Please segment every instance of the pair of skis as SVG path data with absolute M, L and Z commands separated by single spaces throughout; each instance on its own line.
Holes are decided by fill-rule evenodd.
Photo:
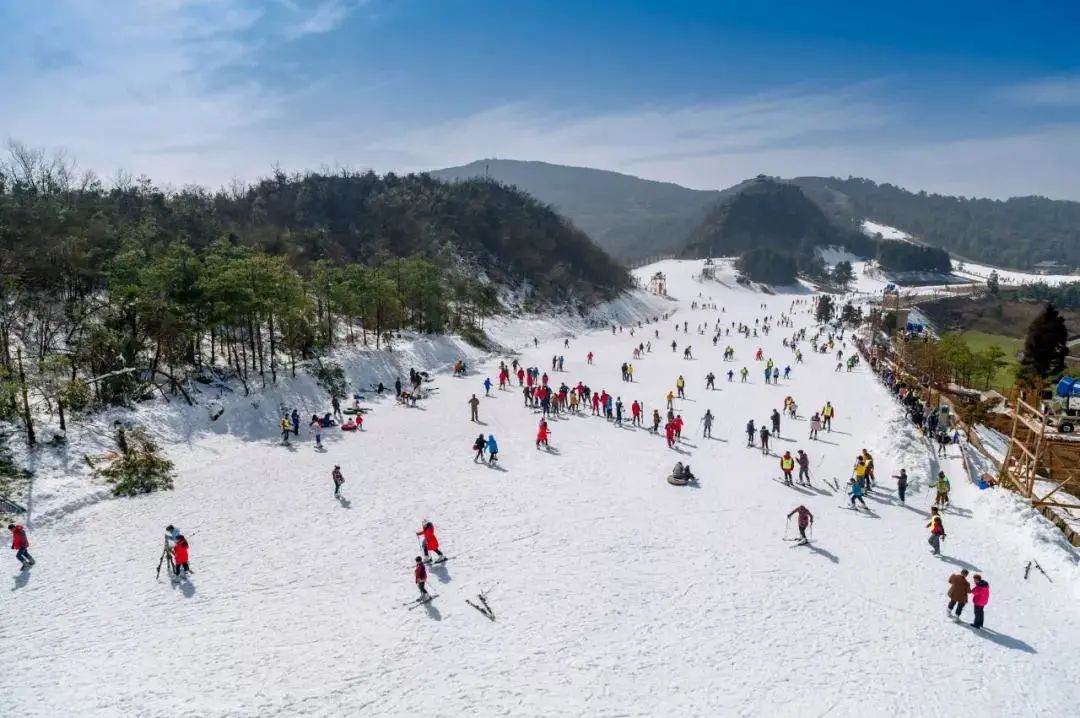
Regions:
M 1027 580 L 1032 565 L 1034 565 L 1039 572 L 1050 582 L 1053 583 L 1052 579 L 1050 578 L 1038 563 L 1038 562 L 1033 559 L 1028 562 L 1025 568 L 1024 579 Z
M 482 592 L 476 595 L 482 606 L 475 603 L 468 599 L 466 599 L 466 603 L 477 610 L 491 621 L 495 622 L 495 616 L 487 601 L 485 594 Z

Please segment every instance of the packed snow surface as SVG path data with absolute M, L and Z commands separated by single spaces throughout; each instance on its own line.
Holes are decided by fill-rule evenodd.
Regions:
M 903 231 L 893 227 L 868 220 L 864 220 L 861 224 L 861 228 L 864 233 L 872 237 L 880 234 L 883 239 L 905 241 L 910 240 L 911 235 Z
M 687 399 L 674 402 L 687 427 L 675 450 L 647 431 L 585 415 L 552 419 L 551 451 L 534 446 L 538 413 L 524 407 L 520 391 L 482 390 L 506 355 L 483 358 L 464 379 L 448 376 L 446 351 L 407 357 L 440 372 L 417 409 L 374 397 L 363 433 L 325 432 L 326 452 L 317 452 L 306 429 L 290 447 L 280 445 L 274 414 L 253 398 L 227 400 L 222 429 L 201 411 L 177 412 L 189 426 L 167 447 L 179 470 L 175 490 L 128 500 L 102 500 L 52 513 L 29 533 L 37 566 L 23 574 L 10 554 L 4 556 L 10 589 L 0 592 L 0 716 L 337 716 L 341 715 L 524 716 L 1061 716 L 1074 714 L 1080 698 L 1075 661 L 1080 629 L 1080 578 L 1076 553 L 1043 518 L 1003 490 L 979 491 L 965 476 L 956 450 L 938 462 L 865 366 L 837 373 L 834 355 L 810 354 L 798 365 L 781 339 L 812 323 L 807 292 L 767 294 L 738 286 L 728 272 L 715 281 L 694 281 L 700 263 L 671 261 L 638 272 L 665 271 L 674 302 L 639 306 L 676 312 L 669 321 L 586 331 L 555 320 L 497 326 L 500 341 L 559 382 L 584 383 L 660 411 L 679 374 L 687 378 Z M 945 616 L 947 578 L 962 567 L 981 572 L 993 587 L 983 632 Z M 433 520 L 449 562 L 430 573 L 434 602 L 414 608 L 413 564 L 421 520 Z M 944 516 L 948 536 L 941 558 L 928 553 L 926 480 L 940 465 L 952 478 L 954 506 Z M 852 511 L 824 480 L 847 481 L 857 451 L 873 452 L 880 485 L 867 500 L 872 512 Z M 154 575 L 168 522 L 190 537 L 193 576 L 176 584 Z M 794 308 L 795 327 L 755 338 L 723 337 L 716 347 L 696 327 L 775 317 Z M 798 402 L 800 419 L 784 421 L 772 455 L 746 446 L 745 422 L 764 422 L 789 394 Z M 813 489 L 787 487 L 778 481 L 780 452 L 799 448 L 811 456 Z M 330 410 L 300 378 L 261 404 L 309 396 L 301 414 Z M 808 441 L 806 416 L 830 400 L 837 407 L 834 431 Z M 478 433 L 495 433 L 501 450 L 498 469 L 473 461 L 472 443 Z M 802 503 L 814 513 L 813 543 L 798 547 L 787 513 Z M 793 377 L 768 387 L 752 354 L 759 346 Z M 675 487 L 664 480 L 676 460 L 691 464 L 701 486 Z M 906 506 L 898 503 L 890 476 L 905 466 L 913 479 Z M 339 463 L 346 477 L 341 501 L 332 498 L 331 469 Z M 712 438 L 701 438 L 700 419 L 707 408 L 717 416 Z M 480 426 L 469 422 L 467 399 L 480 396 Z M 469 605 L 484 591 L 495 621 Z M 749 382 L 727 382 L 726 371 L 749 367 Z M 1054 579 L 1022 575 L 1032 558 Z M 182 423 L 161 412 L 162 428 L 178 436 Z M 634 383 L 621 382 L 619 364 L 633 362 Z M 652 350 L 634 362 L 631 348 L 648 340 Z M 552 355 L 565 355 L 566 372 L 551 372 Z M 692 301 L 714 302 L 723 309 L 691 310 Z M 703 389 L 707 372 L 717 374 L 717 390 Z M 720 359 L 727 344 L 735 348 L 735 362 Z

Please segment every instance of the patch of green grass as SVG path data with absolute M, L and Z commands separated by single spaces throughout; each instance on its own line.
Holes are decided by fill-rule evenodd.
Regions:
M 973 352 L 978 352 L 992 345 L 997 345 L 1005 352 L 1008 363 L 997 371 L 990 383 L 992 388 L 1005 392 L 1012 388 L 1016 380 L 1016 373 L 1020 366 L 1016 357 L 1023 347 L 1024 340 L 1003 335 L 971 330 L 962 332 L 961 336 Z

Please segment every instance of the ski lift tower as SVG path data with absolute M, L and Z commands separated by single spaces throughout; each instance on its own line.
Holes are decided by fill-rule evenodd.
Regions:
M 648 287 L 649 291 L 660 296 L 667 296 L 666 285 L 666 277 L 663 272 L 657 271 L 650 279 Z
M 706 257 L 700 277 L 704 280 L 711 280 L 715 279 L 716 265 L 710 257 Z

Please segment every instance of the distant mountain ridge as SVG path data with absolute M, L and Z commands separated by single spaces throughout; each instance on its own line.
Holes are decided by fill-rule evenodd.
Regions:
M 430 172 L 436 178 L 456 181 L 480 177 L 486 177 L 514 186 L 549 204 L 587 234 L 599 246 L 613 256 L 629 263 L 656 255 L 678 253 L 710 207 L 730 192 L 693 190 L 672 183 L 652 181 L 610 171 L 529 161 L 487 159 L 460 166 Z
M 923 244 L 944 249 L 966 259 L 1020 269 L 1030 269 L 1040 262 L 1062 262 L 1065 270 L 1080 266 L 1080 202 L 1023 196 L 1006 200 L 970 199 L 907 191 L 901 188 L 864 179 L 803 176 L 785 181 L 800 188 L 838 227 L 856 229 L 864 218 L 901 229 Z M 563 214 L 613 257 L 630 263 L 658 255 L 682 253 L 712 209 L 721 201 L 746 188 L 751 179 L 724 190 L 696 190 L 610 171 L 529 161 L 489 159 L 430 173 L 439 179 L 458 180 L 485 176 L 521 189 Z

